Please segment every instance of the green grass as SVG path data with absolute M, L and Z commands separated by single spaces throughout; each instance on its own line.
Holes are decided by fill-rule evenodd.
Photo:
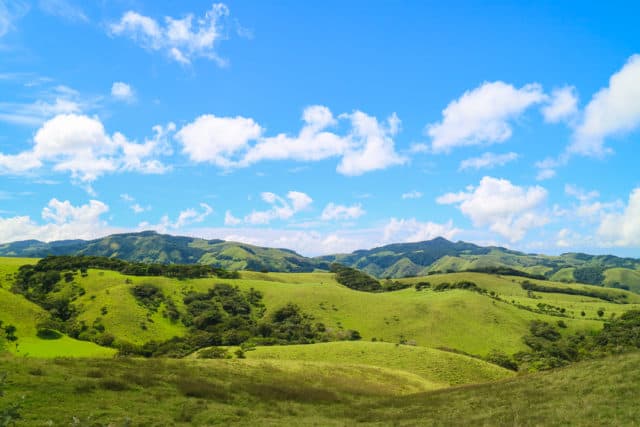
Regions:
M 21 426 L 71 425 L 75 416 L 82 425 L 123 425 L 127 422 L 132 426 L 242 425 L 263 426 L 288 425 L 344 426 L 349 425 L 403 426 L 426 425 L 448 426 L 477 425 L 481 426 L 612 425 L 618 426 L 637 425 L 640 413 L 637 397 L 640 393 L 640 353 L 576 364 L 559 370 L 520 376 L 484 384 L 435 390 L 420 377 L 395 370 L 368 366 L 310 362 L 231 360 L 196 361 L 192 360 L 78 359 L 57 359 L 47 362 L 36 359 L 0 358 L 0 371 L 9 372 L 9 387 L 0 404 L 23 399 Z
M 52 363 L 34 359 L 0 358 L 0 372 L 10 372 L 10 387 L 5 400 L 12 401 L 24 395 L 23 420 L 20 425 L 32 426 L 49 425 L 70 425 L 75 416 L 85 425 L 122 425 L 129 418 L 132 426 L 205 425 L 238 423 L 249 425 L 344 425 L 346 411 L 373 398 L 402 396 L 434 389 L 433 385 L 419 376 L 402 371 L 362 365 L 283 361 L 219 360 L 147 360 L 135 359 L 85 360 L 55 359 Z
M 449 352 L 422 347 L 375 342 L 359 342 L 338 342 L 304 345 L 258 347 L 254 350 L 245 353 L 248 359 L 262 359 L 320 361 L 336 363 L 350 363 L 392 368 L 403 370 L 417 374 L 440 387 L 446 387 L 454 385 L 484 382 L 513 376 L 513 372 L 474 358 Z
M 204 292 L 218 283 L 228 283 L 246 290 L 254 288 L 263 293 L 267 314 L 291 301 L 331 329 L 358 330 L 365 341 L 377 340 L 391 343 L 408 342 L 422 347 L 437 348 L 445 347 L 483 356 L 496 349 L 511 354 L 526 349 L 522 340 L 532 320 L 539 319 L 555 324 L 560 318 L 554 316 L 532 312 L 540 302 L 564 308 L 568 317 L 561 318 L 567 324 L 566 333 L 600 329 L 604 320 L 614 313 L 618 315 L 626 310 L 639 307 L 640 296 L 620 290 L 598 287 L 597 290 L 615 294 L 626 294 L 634 304 L 615 304 L 597 299 L 558 293 L 534 293 L 535 299 L 529 298 L 520 285 L 522 277 L 498 276 L 476 273 L 453 273 L 406 279 L 401 280 L 410 284 L 425 280 L 433 284 L 469 280 L 486 290 L 498 294 L 503 301 L 497 301 L 484 295 L 462 290 L 435 292 L 428 290 L 417 292 L 413 288 L 387 293 L 368 293 L 355 291 L 338 284 L 331 273 L 266 273 L 244 272 L 238 280 L 207 279 L 179 280 L 162 277 L 143 277 L 125 276 L 116 272 L 91 269 L 86 277 L 75 276 L 75 283 L 86 291 L 73 303 L 79 313 L 78 319 L 90 325 L 98 320 L 116 338 L 138 344 L 153 340 L 164 340 L 183 335 L 188 331 L 180 321 L 172 322 L 162 315 L 162 307 L 154 313 L 139 305 L 131 293 L 131 288 L 137 284 L 150 283 L 161 288 L 164 294 L 172 299 L 179 310 L 184 310 L 183 295 L 190 291 Z M 28 327 L 16 325 L 31 336 L 33 332 L 35 315 L 27 315 L 25 320 Z M 569 285 L 561 283 L 544 282 L 545 286 L 570 287 L 582 287 L 586 285 Z M 16 268 L 19 262 L 0 260 L 5 269 Z M 44 350 L 34 347 L 33 354 L 44 355 Z M 599 318 L 596 312 L 603 308 L 606 316 Z M 21 322 L 20 313 L 16 314 L 14 322 Z M 22 298 L 11 294 L 13 300 Z M 531 308 L 526 311 L 517 305 Z M 39 309 L 31 303 L 31 310 Z M 38 316 L 44 315 L 41 309 Z
M 623 268 L 613 268 L 605 271 L 605 284 L 609 286 L 616 282 L 622 284 L 627 285 L 633 292 L 640 293 L 640 271 Z
M 63 356 L 76 357 L 106 357 L 115 355 L 115 350 L 98 346 L 90 342 L 80 341 L 64 336 L 60 339 L 52 340 L 41 339 L 37 337 L 37 323 L 47 318 L 48 314 L 38 306 L 4 289 L 0 289 L 0 319 L 6 325 L 12 324 L 17 327 L 16 335 L 18 339 L 15 343 L 5 342 L 5 348 L 15 355 L 47 358 Z

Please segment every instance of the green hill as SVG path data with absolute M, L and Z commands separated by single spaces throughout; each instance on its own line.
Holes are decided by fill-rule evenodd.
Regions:
M 378 342 L 333 342 L 306 345 L 272 346 L 258 347 L 254 350 L 246 352 L 246 357 L 250 360 L 256 359 L 263 360 L 293 360 L 336 363 L 358 364 L 384 367 L 412 372 L 441 387 L 491 381 L 514 376 L 513 372 L 489 363 L 468 356 L 424 347 L 401 345 Z
M 286 249 L 263 248 L 251 245 L 220 240 L 208 240 L 189 237 L 165 235 L 150 231 L 136 233 L 117 234 L 90 241 L 77 240 L 46 243 L 37 241 L 28 241 L 0 244 L 0 256 L 41 258 L 50 255 L 83 255 L 113 257 L 128 261 L 149 263 L 206 264 L 231 270 L 280 271 L 296 272 L 311 271 L 319 267 L 328 268 L 328 264 L 315 261 Z
M 359 250 L 352 253 L 309 258 L 286 249 L 264 248 L 242 243 L 200 239 L 191 237 L 165 235 L 150 231 L 137 233 L 117 234 L 90 241 L 76 240 L 52 242 L 26 241 L 0 244 L 0 256 L 21 257 L 44 257 L 48 255 L 87 255 L 113 257 L 134 262 L 157 263 L 205 264 L 229 270 L 242 270 L 284 272 L 310 272 L 318 270 L 328 271 L 331 263 L 336 262 L 359 269 L 379 278 L 395 278 L 421 276 L 429 274 L 468 271 L 500 272 L 505 274 L 509 272 L 571 283 L 576 282 L 619 287 L 640 292 L 640 260 L 610 256 L 595 256 L 578 253 L 569 253 L 558 256 L 528 254 L 499 247 L 484 247 L 464 242 L 452 242 L 440 237 L 426 242 L 394 244 L 368 250 Z
M 640 407 L 636 403 L 640 388 L 640 353 L 580 363 L 562 369 L 527 375 L 476 385 L 434 390 L 429 382 L 405 371 L 362 365 L 264 360 L 138 360 L 132 359 L 84 360 L 58 359 L 51 363 L 36 359 L 0 358 L 0 369 L 10 373 L 5 396 L 0 398 L 0 407 L 10 402 L 21 402 L 21 426 L 68 425 L 76 418 L 75 425 L 250 425 L 254 426 L 303 425 L 343 426 L 348 425 L 426 425 L 449 426 L 472 425 L 580 425 L 617 426 L 636 425 L 640 415 Z
M 305 316 L 311 316 L 310 324 L 320 323 L 330 336 L 348 335 L 350 331 L 357 331 L 362 340 L 413 344 L 424 347 L 453 349 L 483 357 L 496 349 L 511 354 L 528 349 L 521 338 L 527 334 L 531 320 L 540 320 L 555 324 L 561 319 L 565 326 L 563 334 L 600 329 L 604 320 L 640 306 L 640 296 L 623 290 L 534 280 L 515 276 L 499 276 L 480 273 L 450 273 L 400 280 L 411 287 L 397 291 L 376 293 L 356 291 L 337 283 L 333 273 L 274 273 L 242 272 L 239 279 L 204 278 L 200 279 L 179 279 L 164 277 L 129 276 L 113 271 L 90 269 L 84 273 L 71 275 L 68 282 L 62 278 L 47 296 L 47 301 L 67 301 L 73 314 L 69 328 L 74 329 L 80 338 L 108 345 L 120 342 L 142 345 L 150 341 L 164 341 L 185 336 L 189 331 L 189 309 L 185 302 L 188 295 L 204 295 L 216 286 L 227 285 L 244 295 L 257 291 L 261 297 L 261 311 L 256 318 L 260 323 L 288 304 L 295 304 Z M 48 313 L 23 297 L 9 292 L 8 283 L 3 290 L 6 297 L 0 300 L 0 321 L 18 323 L 19 345 L 35 338 L 36 324 L 46 319 Z M 431 290 L 442 283 L 472 282 L 482 293 L 459 289 L 438 292 Z M 134 290 L 146 287 L 157 293 L 159 299 L 145 302 L 134 296 Z M 523 290 L 524 280 L 539 285 L 545 292 Z M 418 291 L 412 286 L 419 282 L 431 284 L 428 288 Z M 9 258 L 4 269 L 17 269 L 15 261 Z M 7 315 L 13 311 L 26 314 L 21 318 Z

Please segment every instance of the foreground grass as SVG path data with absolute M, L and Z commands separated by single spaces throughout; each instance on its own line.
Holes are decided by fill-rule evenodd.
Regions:
M 218 360 L 202 361 L 193 360 L 89 359 L 54 359 L 52 363 L 34 359 L 5 358 L 0 360 L 0 372 L 10 372 L 10 386 L 5 401 L 14 401 L 24 396 L 21 425 L 69 425 L 74 417 L 82 421 L 82 425 L 123 425 L 128 419 L 133 426 L 201 425 L 238 423 L 256 425 L 301 424 L 342 425 L 357 405 L 367 403 L 370 399 L 405 395 L 432 390 L 438 387 L 416 375 L 396 370 L 359 365 L 280 361 Z
M 399 371 L 356 365 L 301 362 L 239 360 L 196 361 L 192 360 L 72 359 L 54 359 L 52 363 L 34 359 L 0 358 L 0 371 L 10 372 L 10 383 L 7 396 L 0 400 L 0 405 L 24 395 L 23 420 L 17 425 L 71 425 L 74 416 L 84 425 L 122 425 L 143 426 L 235 424 L 240 425 L 381 425 L 586 425 L 636 425 L 640 415 L 637 397 L 640 392 L 640 353 L 577 364 L 560 370 L 517 377 L 485 384 L 430 391 L 431 385 L 417 376 Z

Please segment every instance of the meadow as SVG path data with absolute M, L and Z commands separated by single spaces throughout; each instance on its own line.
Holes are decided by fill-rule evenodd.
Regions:
M 333 273 L 276 273 L 242 272 L 235 280 L 212 277 L 193 279 L 132 276 L 109 270 L 91 269 L 55 286 L 51 297 L 73 294 L 72 304 L 78 323 L 98 326 L 116 339 L 139 345 L 190 335 L 190 325 L 165 315 L 170 305 L 180 314 L 190 310 L 185 301 L 187 295 L 202 295 L 222 282 L 244 293 L 259 292 L 263 318 L 268 318 L 288 304 L 294 304 L 313 322 L 321 323 L 327 331 L 358 331 L 358 340 L 291 345 L 256 345 L 226 348 L 229 359 L 200 359 L 200 350 L 183 359 L 115 357 L 119 350 L 69 336 L 41 337 L 39 325 L 51 315 L 41 306 L 11 291 L 19 265 L 37 263 L 37 259 L 0 258 L 0 322 L 15 326 L 17 341 L 1 340 L 4 352 L 0 351 L 0 373 L 7 373 L 6 394 L 0 402 L 20 402 L 21 425 L 172 425 L 207 425 L 219 423 L 250 425 L 349 425 L 355 421 L 376 425 L 458 425 L 463 424 L 486 425 L 602 424 L 598 421 L 615 420 L 617 425 L 630 424 L 639 413 L 626 397 L 638 392 L 637 354 L 577 363 L 565 368 L 532 374 L 506 369 L 493 363 L 490 355 L 497 351 L 508 357 L 529 349 L 525 338 L 534 320 L 555 327 L 564 338 L 577 333 L 593 334 L 625 312 L 640 308 L 640 295 L 619 289 L 471 272 L 439 274 L 396 280 L 405 289 L 376 293 L 356 291 L 338 283 Z M 153 310 L 138 299 L 133 291 L 147 286 L 159 289 L 164 297 Z M 475 288 L 438 291 L 446 283 L 473 283 Z M 527 283 L 539 286 L 544 292 L 526 290 Z M 579 410 L 567 410 L 574 404 Z

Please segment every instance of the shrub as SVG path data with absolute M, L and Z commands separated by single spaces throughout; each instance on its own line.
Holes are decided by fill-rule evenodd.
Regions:
M 211 347 L 202 350 L 197 354 L 198 358 L 203 359 L 227 359 L 232 358 L 227 349 L 219 347 Z
M 37 331 L 37 336 L 42 339 L 50 340 L 54 340 L 62 338 L 62 334 L 59 332 L 55 330 L 46 328 L 39 328 Z

